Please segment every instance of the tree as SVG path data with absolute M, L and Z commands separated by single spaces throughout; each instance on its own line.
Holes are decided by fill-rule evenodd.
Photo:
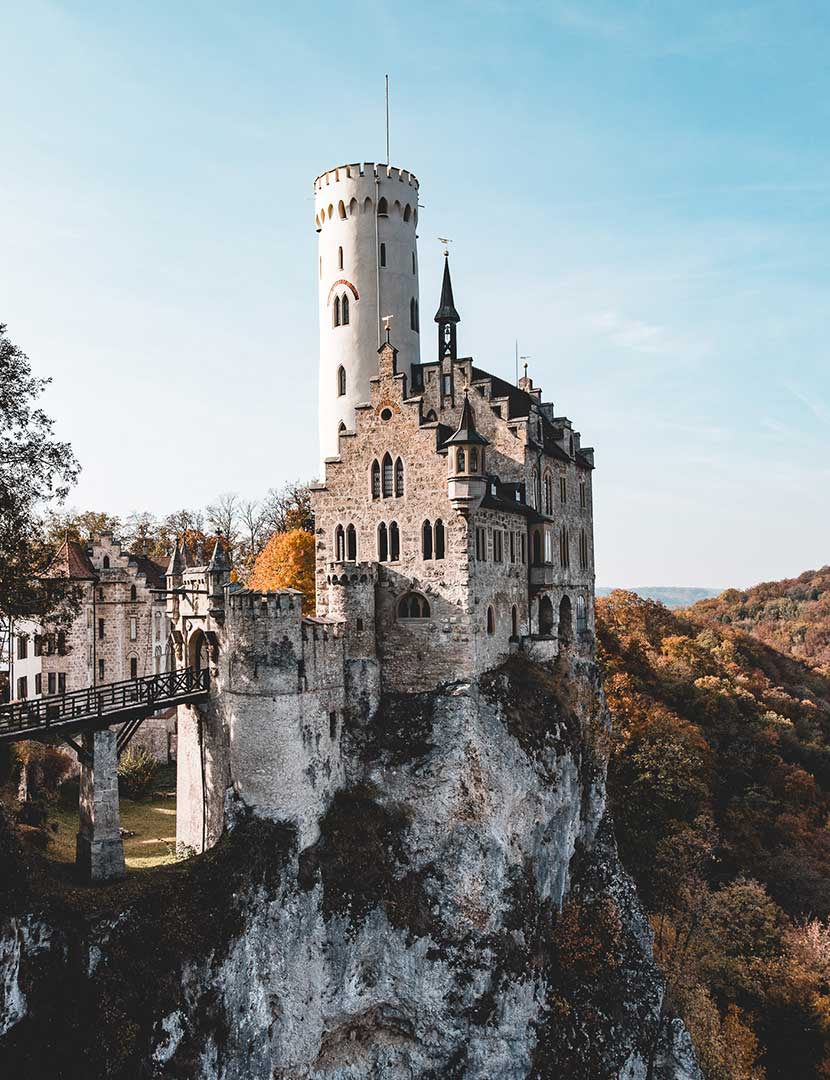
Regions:
M 53 549 L 57 549 L 66 537 L 85 545 L 106 532 L 116 537 L 121 535 L 122 527 L 120 518 L 101 511 L 87 511 L 79 512 L 73 509 L 65 512 L 52 511 L 48 513 L 45 523 L 47 544 Z
M 215 503 L 206 506 L 206 515 L 208 524 L 214 533 L 223 539 L 225 548 L 232 563 L 238 537 L 239 511 L 239 497 L 233 493 L 226 493 L 219 496 Z
M 28 357 L 6 336 L 6 326 L 0 323 L 0 614 L 7 623 L 15 616 L 39 612 L 51 615 L 66 599 L 66 592 L 38 580 L 38 574 L 45 570 L 53 553 L 44 539 L 41 516 L 64 499 L 80 469 L 69 444 L 55 439 L 53 421 L 35 403 L 51 380 L 33 377 Z
M 264 591 L 288 588 L 299 589 L 303 594 L 303 611 L 308 614 L 314 612 L 315 596 L 315 574 L 314 537 L 303 529 L 294 529 L 288 532 L 274 534 L 256 560 L 248 584 L 250 588 Z
M 270 489 L 264 501 L 262 511 L 265 527 L 269 533 L 284 533 L 298 528 L 313 534 L 314 528 L 314 519 L 311 503 L 310 486 L 299 481 L 287 482 L 281 489 Z

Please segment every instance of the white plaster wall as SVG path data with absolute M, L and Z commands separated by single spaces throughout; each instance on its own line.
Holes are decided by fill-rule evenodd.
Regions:
M 369 163 L 346 165 L 322 174 L 315 182 L 315 227 L 318 232 L 318 262 L 320 345 L 319 419 L 321 460 L 338 454 L 338 430 L 341 420 L 350 431 L 354 426 L 354 406 L 369 399 L 369 380 L 377 371 L 377 350 L 381 341 L 381 317 L 391 314 L 391 340 L 399 352 L 399 370 L 409 374 L 411 364 L 420 362 L 420 335 L 410 327 L 410 301 L 419 299 L 416 236 L 418 180 L 408 171 Z M 347 292 L 350 300 L 350 325 L 333 326 L 333 296 Z M 339 397 L 337 374 L 341 364 L 347 372 L 346 394 Z M 386 198 L 390 214 L 386 217 L 376 215 L 379 199 Z M 386 267 L 379 268 L 379 244 L 386 244 Z M 359 294 L 357 300 L 348 286 L 337 282 L 350 282 Z M 339 267 L 338 248 L 343 247 L 343 269 Z M 365 205 L 367 197 L 372 202 L 368 210 Z M 407 205 L 410 220 L 404 220 Z M 340 217 L 340 203 L 346 218 Z

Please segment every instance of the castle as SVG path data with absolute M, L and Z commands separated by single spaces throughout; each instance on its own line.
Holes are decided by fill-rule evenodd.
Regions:
M 428 692 L 442 684 L 473 679 L 521 649 L 547 661 L 566 651 L 593 656 L 594 584 L 592 489 L 593 452 L 526 375 L 514 386 L 457 354 L 459 322 L 446 252 L 434 344 L 422 347 L 417 252 L 418 180 L 408 171 L 371 163 L 344 165 L 314 180 L 314 221 L 319 240 L 320 402 L 321 481 L 313 487 L 316 540 L 317 615 L 303 617 L 300 593 L 257 593 L 230 582 L 230 569 L 218 544 L 210 563 L 198 566 L 178 547 L 167 570 L 167 604 L 177 665 L 211 669 L 211 697 L 207 705 L 179 707 L 177 844 L 198 852 L 216 842 L 237 799 L 265 817 L 296 822 L 302 846 L 315 841 L 318 819 L 344 778 L 341 732 L 377 711 L 383 694 Z

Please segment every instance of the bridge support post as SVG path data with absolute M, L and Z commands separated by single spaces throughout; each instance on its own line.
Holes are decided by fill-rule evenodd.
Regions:
M 115 731 L 101 730 L 83 733 L 83 754 L 81 761 L 79 810 L 80 826 L 76 843 L 76 864 L 85 880 L 95 883 L 105 883 L 123 879 L 126 875 L 123 845 L 120 830 L 117 770 L 117 735 Z

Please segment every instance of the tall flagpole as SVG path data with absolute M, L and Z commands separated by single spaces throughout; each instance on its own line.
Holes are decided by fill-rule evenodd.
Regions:
M 389 139 L 389 77 L 386 73 L 385 80 L 386 117 L 386 160 L 387 168 L 390 164 Z

